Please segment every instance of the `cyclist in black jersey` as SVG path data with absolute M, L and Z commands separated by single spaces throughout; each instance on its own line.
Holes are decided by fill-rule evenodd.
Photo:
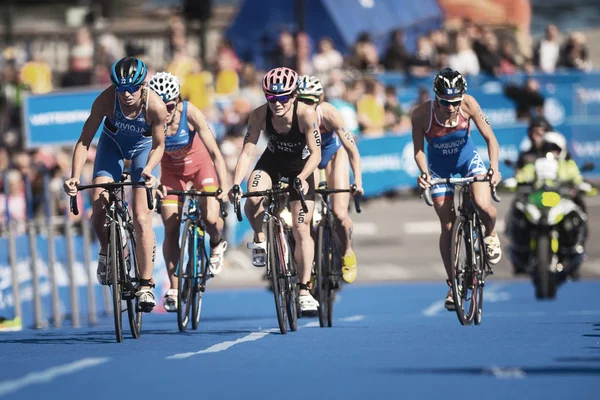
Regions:
M 294 236 L 296 243 L 295 256 L 300 284 L 300 308 L 304 315 L 317 313 L 318 303 L 309 292 L 312 263 L 314 258 L 314 243 L 311 236 L 310 227 L 314 206 L 314 193 L 315 185 L 313 173 L 321 160 L 321 141 L 316 112 L 313 108 L 297 101 L 296 94 L 298 74 L 291 69 L 281 67 L 269 71 L 263 79 L 263 89 L 268 103 L 255 109 L 250 116 L 248 131 L 244 140 L 244 145 L 236 166 L 233 184 L 239 186 L 247 174 L 250 163 L 254 160 L 256 144 L 262 130 L 269 136 L 268 146 L 253 169 L 248 182 L 248 191 L 260 191 L 268 189 L 282 177 L 288 177 L 292 183 L 296 177 L 300 178 L 308 209 L 308 214 L 302 211 L 299 194 L 294 191 L 290 191 L 290 207 L 293 218 Z M 266 250 L 265 235 L 262 230 L 264 213 L 263 198 L 247 198 L 245 213 L 254 230 L 254 241 L 247 244 L 253 253 L 253 265 L 261 267 L 266 265 Z M 233 188 L 229 194 L 233 202 Z

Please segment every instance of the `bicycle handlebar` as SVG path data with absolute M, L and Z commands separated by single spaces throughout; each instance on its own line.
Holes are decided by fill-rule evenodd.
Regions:
M 94 188 L 102 188 L 108 190 L 117 189 L 126 186 L 144 186 L 144 183 L 136 182 L 109 182 L 100 184 L 81 185 L 77 185 L 76 187 L 78 191 Z M 70 197 L 70 207 L 71 211 L 74 215 L 78 215 L 79 213 L 77 202 L 77 195 Z M 146 188 L 146 193 L 147 203 L 149 210 L 153 210 L 154 206 L 153 202 L 152 189 L 150 188 Z
M 218 201 L 220 205 L 220 210 L 222 218 L 227 218 L 228 214 L 225 209 L 223 201 L 217 196 L 223 193 L 222 188 L 218 188 L 215 192 L 205 192 L 193 190 L 168 190 L 167 195 L 191 196 L 192 197 L 215 197 Z
M 476 182 L 490 182 L 490 188 L 492 197 L 496 203 L 501 201 L 496 192 L 496 187 L 491 184 L 490 178 L 492 174 L 491 169 L 485 177 L 480 177 L 476 176 L 461 178 L 434 178 L 429 180 L 430 186 L 441 184 L 470 184 Z M 433 202 L 431 197 L 430 188 L 428 188 L 423 190 L 422 195 L 427 205 L 433 206 Z M 424 173 L 420 176 L 424 179 L 427 179 L 427 174 Z
M 361 213 L 360 201 L 360 197 L 354 194 L 357 188 L 356 184 L 354 184 L 348 189 L 316 189 L 315 192 L 324 195 L 326 195 L 338 193 L 350 193 L 354 196 L 354 201 L 355 209 L 357 213 Z

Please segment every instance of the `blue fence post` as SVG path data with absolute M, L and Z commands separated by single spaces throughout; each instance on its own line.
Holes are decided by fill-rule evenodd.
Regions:
M 5 171 L 3 175 L 5 198 L 6 220 L 8 232 L 9 261 L 11 272 L 12 296 L 13 300 L 15 317 L 23 321 L 20 293 L 20 282 L 17 265 L 16 241 L 14 224 L 10 215 L 9 200 L 9 189 L 7 172 Z
M 43 320 L 41 300 L 41 295 L 39 285 L 39 278 L 37 260 L 38 262 L 37 251 L 37 246 L 36 223 L 34 212 L 33 197 L 30 177 L 24 174 L 24 180 L 26 188 L 27 218 L 27 226 L 30 255 L 30 266 L 32 278 L 32 284 L 34 311 L 34 329 L 41 329 L 45 327 L 45 324 Z
M 73 231 L 72 222 L 70 219 L 70 209 L 68 205 L 65 208 L 64 218 L 65 234 L 65 241 L 69 282 L 70 293 L 71 315 L 72 326 L 75 328 L 80 328 L 79 305 L 77 287 L 77 283 L 74 265 L 74 250 L 72 241 L 73 239 Z M 67 195 L 63 190 L 62 195 L 63 199 L 66 199 Z
M 52 308 L 52 314 L 53 326 L 57 328 L 61 327 L 62 317 L 60 314 L 60 301 L 58 292 L 58 288 L 56 276 L 56 264 L 55 241 L 55 219 L 53 213 L 55 209 L 55 197 L 50 194 L 49 187 L 49 174 L 47 170 L 43 170 L 43 187 L 44 205 L 46 218 L 47 238 L 48 260 L 48 267 L 50 284 Z
M 82 236 L 83 236 L 83 261 L 87 279 L 88 279 L 88 321 L 89 325 L 93 326 L 97 324 L 96 307 L 96 301 L 94 287 L 94 277 L 90 268 L 90 251 L 91 243 L 90 230 L 91 226 L 87 215 L 85 203 L 86 203 L 82 192 L 80 195 L 84 200 L 80 208 Z

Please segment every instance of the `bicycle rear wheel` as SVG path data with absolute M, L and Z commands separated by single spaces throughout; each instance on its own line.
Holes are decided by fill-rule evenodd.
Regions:
M 319 321 L 320 327 L 325 327 L 327 324 L 329 299 L 328 299 L 330 291 L 329 290 L 329 279 L 327 267 L 329 256 L 328 250 L 325 246 L 324 239 L 324 229 L 323 225 L 319 225 L 317 229 L 317 234 L 316 275 L 317 295 L 319 304 L 318 311 Z
M 131 233 L 126 247 L 128 258 L 125 258 L 125 254 L 121 250 L 120 265 L 121 276 L 123 276 L 122 285 L 129 285 L 133 286 L 133 281 L 137 281 L 139 277 L 139 271 L 137 262 L 137 258 L 135 250 L 135 240 Z M 132 336 L 137 339 L 140 337 L 142 324 L 142 313 L 137 306 L 137 302 L 136 298 L 127 298 L 127 311 L 130 329 Z M 119 248 L 123 249 L 122 240 L 119 233 Z
M 457 317 L 462 325 L 470 325 L 473 321 L 475 310 L 475 305 L 474 296 L 476 296 L 476 291 L 473 287 L 475 277 L 473 271 L 471 237 L 469 230 L 469 224 L 464 216 L 460 215 L 455 220 L 452 231 L 451 244 L 451 273 L 452 291 Z
M 278 238 L 274 228 L 274 223 L 271 217 L 268 222 L 268 234 L 267 247 L 268 263 L 267 267 L 270 274 L 276 309 L 277 319 L 281 334 L 287 334 L 286 315 L 286 300 L 285 295 L 282 295 L 280 280 L 280 269 L 278 265 L 279 261 L 279 252 L 281 248 L 278 243 Z
M 179 263 L 177 268 L 178 282 L 178 298 L 177 315 L 178 327 L 180 332 L 185 332 L 188 326 L 192 296 L 193 285 L 195 278 L 193 272 L 193 263 L 195 259 L 194 248 L 194 226 L 190 220 L 187 220 L 184 225 L 183 233 L 181 243 Z
M 208 276 L 208 260 L 205 248 L 204 240 L 205 236 L 202 236 L 201 240 L 195 240 L 198 245 L 197 249 L 197 253 L 199 257 L 196 261 L 196 265 L 200 267 L 200 269 L 193 280 L 192 295 L 192 329 L 197 331 L 199 324 L 201 313 L 203 294 Z M 196 233 L 196 237 L 200 234 Z
M 112 220 L 109 225 L 109 235 L 108 239 L 109 245 L 109 257 L 107 260 L 107 273 L 109 273 L 113 298 L 113 311 L 115 330 L 116 340 L 119 344 L 123 341 L 122 329 L 122 317 L 121 294 L 121 287 L 119 273 L 119 261 L 123 253 L 119 254 L 119 248 L 120 244 L 118 238 L 118 229 L 116 220 Z

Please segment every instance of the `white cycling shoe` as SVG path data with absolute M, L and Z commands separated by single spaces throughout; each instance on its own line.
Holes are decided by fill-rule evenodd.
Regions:
M 164 309 L 168 312 L 175 312 L 177 311 L 178 303 L 178 291 L 175 289 L 168 289 L 163 299 L 163 305 Z
M 210 260 L 209 265 L 209 269 L 212 275 L 215 276 L 219 275 L 221 273 L 224 263 L 224 253 L 227 248 L 228 243 L 224 240 L 220 240 L 222 241 L 216 246 L 211 248 Z
M 319 306 L 319 302 L 309 293 L 308 294 L 299 296 L 300 308 L 302 316 L 312 316 L 316 315 Z

